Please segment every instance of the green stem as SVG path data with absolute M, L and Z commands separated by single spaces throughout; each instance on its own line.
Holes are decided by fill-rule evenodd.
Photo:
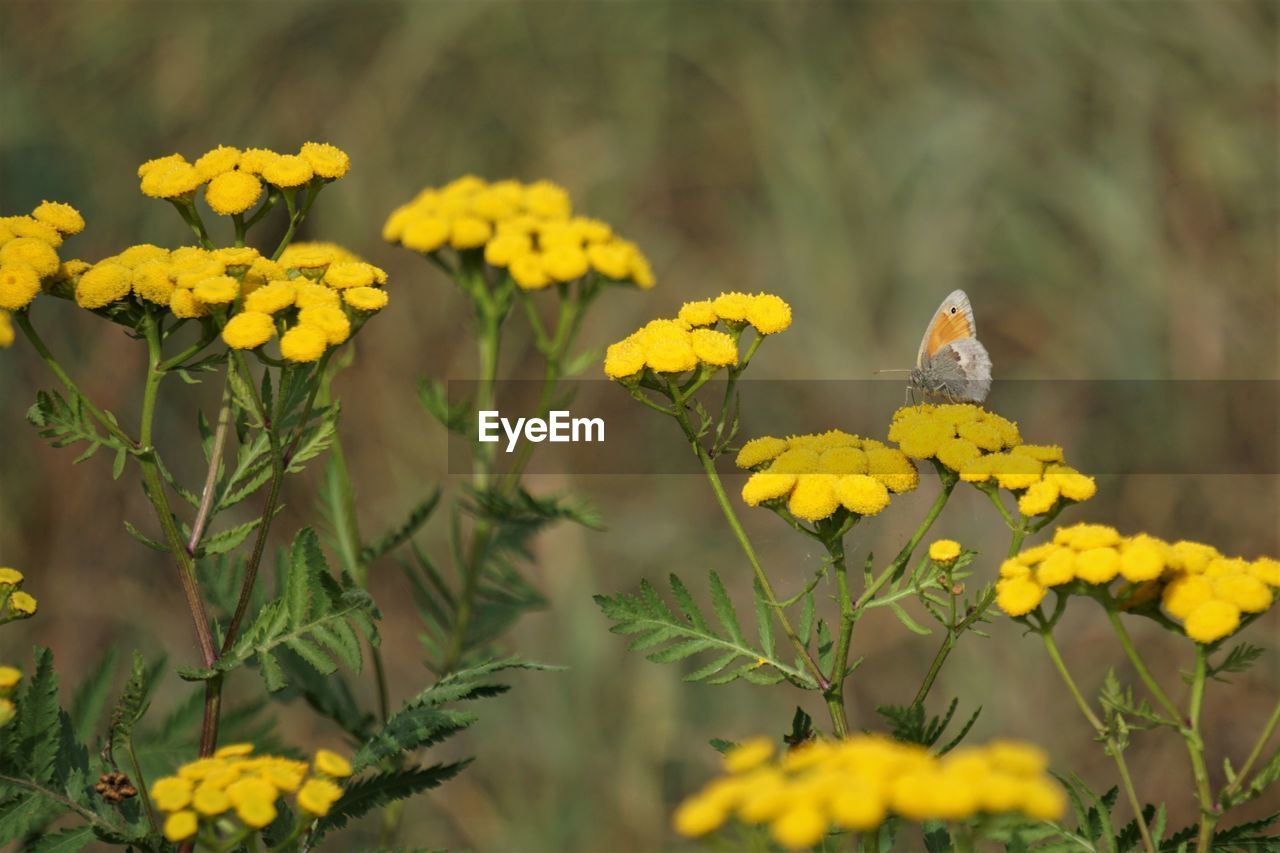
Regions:
M 689 422 L 682 399 L 678 398 L 675 391 L 671 389 L 676 417 L 702 467 L 725 517 L 753 569 L 754 574 L 768 603 L 784 632 L 822 691 L 826 692 L 832 686 L 810 653 L 806 643 L 796 633 L 778 600 L 754 548 L 734 511 L 715 466 L 714 461 L 702 446 Z M 838 715 L 832 714 L 833 725 L 838 731 L 844 723 Z
M 1212 796 L 1208 771 L 1204 757 L 1204 744 L 1201 732 L 1201 713 L 1207 677 L 1207 653 L 1204 645 L 1197 643 L 1195 666 L 1192 679 L 1188 713 L 1189 728 L 1184 730 L 1184 739 L 1192 766 L 1201 813 L 1196 845 L 1196 853 L 1207 853 L 1212 847 L 1215 826 L 1220 816 Z
M 1107 752 L 1114 760 L 1143 842 L 1144 848 L 1151 853 L 1156 853 L 1156 848 L 1143 816 L 1143 810 L 1120 746 L 1107 726 L 1097 717 L 1070 674 L 1049 629 L 1039 631 L 1052 662 L 1071 693 L 1081 711 L 1099 738 L 1105 742 Z
M 280 256 L 293 240 L 297 229 L 305 219 L 322 185 L 311 184 L 307 186 L 303 202 L 300 208 L 295 206 L 295 190 L 286 190 L 282 193 L 289 211 L 290 218 L 288 227 L 279 244 L 271 256 L 271 260 L 278 260 Z
M 835 572 L 840 610 L 839 636 L 832 671 L 829 677 L 830 687 L 826 692 L 826 698 L 837 737 L 846 737 L 848 729 L 848 720 L 844 694 L 844 682 L 848 672 L 848 659 L 853 628 L 857 618 L 848 581 L 842 533 L 825 542 Z
M 86 397 L 53 355 L 32 325 L 27 310 L 12 314 L 15 320 L 39 355 L 68 392 L 73 395 L 88 412 L 113 436 L 131 448 L 140 447 L 140 442 L 129 437 L 113 419 Z
M 1249 773 L 1260 758 L 1268 742 L 1280 723 L 1280 702 L 1278 702 L 1264 726 L 1253 746 L 1246 760 L 1237 773 L 1234 781 L 1224 789 L 1220 797 L 1221 801 L 1225 804 L 1232 804 L 1235 796 L 1243 786 Z
M 148 823 L 153 833 L 157 833 L 161 831 L 149 794 L 149 790 L 139 761 L 137 757 L 132 735 L 126 739 L 127 750 L 133 774 L 132 780 L 136 786 L 143 804 Z
M 1176 705 L 1151 674 L 1145 662 L 1141 657 L 1121 619 L 1120 612 L 1107 608 L 1107 614 L 1121 645 L 1144 684 L 1170 717 L 1173 724 L 1181 726 L 1182 714 Z

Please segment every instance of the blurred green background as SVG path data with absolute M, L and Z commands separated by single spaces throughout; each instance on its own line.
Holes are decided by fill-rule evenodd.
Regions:
M 90 224 L 64 251 L 94 260 L 138 241 L 180 246 L 189 236 L 173 211 L 137 192 L 136 164 L 175 150 L 192 157 L 219 143 L 291 150 L 313 138 L 350 151 L 353 171 L 323 194 L 303 236 L 339 241 L 391 272 L 392 306 L 360 336 L 357 361 L 339 380 L 344 432 L 366 530 L 387 526 L 447 473 L 444 434 L 415 403 L 418 377 L 474 377 L 466 303 L 432 267 L 378 239 L 385 214 L 421 188 L 462 174 L 556 180 L 569 187 L 580 210 L 614 224 L 652 257 L 660 285 L 652 292 L 611 291 L 595 307 L 582 343 L 599 348 L 684 302 L 730 289 L 778 292 L 794 306 L 795 324 L 756 360 L 756 379 L 865 379 L 875 367 L 908 367 L 930 311 L 951 288 L 967 288 L 999 379 L 1277 379 L 1276 4 L 1268 2 L 974 2 L 863 3 L 505 2 L 307 3 L 5 2 L 0 7 L 0 196 L 5 214 L 25 212 L 46 197 L 76 204 Z M 566 673 L 519 675 L 513 693 L 479 707 L 483 719 L 452 752 L 480 756 L 459 779 L 410 803 L 405 843 L 499 851 L 658 850 L 679 844 L 667 830 L 670 808 L 714 770 L 707 739 L 782 731 L 800 694 L 749 687 L 682 686 L 678 671 L 627 653 L 590 600 L 678 570 L 688 578 L 715 567 L 745 603 L 750 575 L 703 481 L 680 477 L 540 477 L 534 490 L 571 489 L 595 501 L 610 526 L 604 534 L 564 527 L 541 539 L 534 577 L 551 607 L 521 623 L 510 644 L 527 658 L 567 665 Z M 128 538 L 119 518 L 149 518 L 133 475 L 112 483 L 106 458 L 71 467 L 72 452 L 50 450 L 23 420 L 27 405 L 53 379 L 22 340 L 0 356 L 0 563 L 22 567 L 42 605 L 38 618 L 0 633 L 0 660 L 25 659 L 30 642 L 52 645 L 69 685 L 111 644 L 190 659 L 191 630 L 167 561 Z M 998 620 L 988 641 L 967 637 L 933 695 L 984 708 L 973 737 L 1025 736 L 1050 748 L 1056 767 L 1110 785 L 1111 769 L 1033 640 Z M 1099 497 L 1070 515 L 1172 538 L 1202 538 L 1245 556 L 1280 552 L 1275 471 L 1249 476 L 1105 476 Z M 86 389 L 108 409 L 136 410 L 142 354 L 121 332 L 48 298 L 36 303 L 35 319 Z M 859 629 L 851 701 L 859 724 L 876 728 L 875 704 L 908 701 L 938 641 L 909 634 L 889 618 Z M 1212 747 L 1238 757 L 1274 700 L 1280 673 L 1275 658 L 1212 697 L 1206 718 Z M 408 697 L 426 682 L 404 578 L 388 563 L 374 580 L 395 696 Z M 1143 798 L 1169 801 L 1175 826 L 1194 819 L 1184 754 L 1168 736 L 1135 737 L 1131 761 Z M 1125 672 L 1101 615 L 1081 606 L 1065 620 L 1066 655 L 1091 693 L 1112 664 Z M 750 531 L 787 595 L 808 577 L 820 556 L 769 514 L 746 511 Z M 935 529 L 992 555 L 980 571 L 993 573 L 1006 536 L 980 496 L 961 489 Z M 934 495 L 929 476 L 923 488 L 858 533 L 856 554 L 894 552 Z M 191 446 L 193 405 L 211 406 L 207 391 L 172 384 L 160 418 L 168 458 Z M 280 729 L 298 747 L 331 743 L 337 735 L 292 705 Z M 290 484 L 278 538 L 315 519 L 305 477 Z M 1187 661 L 1187 646 L 1136 626 L 1167 680 Z M 616 418 L 646 415 L 608 386 L 576 407 Z M 532 351 L 518 332 L 505 353 L 507 375 L 523 376 Z M 1031 439 L 1071 445 L 1079 423 L 1038 424 Z M 1275 614 L 1250 637 L 1277 651 Z M 840 426 L 793 412 L 794 432 Z M 1141 443 L 1147 424 L 1127 423 L 1115 443 Z M 438 550 L 442 525 L 432 524 L 421 541 Z M 342 845 L 370 843 L 358 829 Z

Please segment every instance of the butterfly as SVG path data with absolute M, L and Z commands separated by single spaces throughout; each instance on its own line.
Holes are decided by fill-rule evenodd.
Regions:
M 908 393 L 913 396 L 917 390 L 926 398 L 957 402 L 981 403 L 990 391 L 992 363 L 985 347 L 977 340 L 974 316 L 969 299 L 962 290 L 956 289 L 944 299 L 926 330 L 918 352 L 916 366 L 909 374 Z

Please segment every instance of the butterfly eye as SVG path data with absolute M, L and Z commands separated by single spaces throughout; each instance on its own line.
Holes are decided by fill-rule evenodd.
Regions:
M 950 313 L 953 314 L 957 313 L 957 308 L 953 306 L 950 310 Z

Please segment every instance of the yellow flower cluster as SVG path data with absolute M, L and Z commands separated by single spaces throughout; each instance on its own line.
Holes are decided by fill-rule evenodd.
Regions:
M 1046 772 L 1047 759 L 1039 748 L 1017 741 L 996 741 L 982 747 L 962 747 L 938 758 L 919 746 L 874 735 L 856 735 L 840 741 L 813 741 L 775 757 L 773 741 L 763 737 L 741 744 L 724 755 L 727 773 L 681 804 L 673 817 L 676 831 L 691 838 L 706 835 L 734 818 L 751 825 L 768 825 L 774 839 L 786 849 L 805 849 L 819 844 L 829 831 L 871 831 L 880 826 L 891 814 L 909 821 L 961 821 L 980 815 L 1019 813 L 1038 820 L 1053 820 L 1062 816 L 1067 801 L 1060 787 Z
M 1119 578 L 1130 584 L 1122 603 L 1130 610 L 1159 600 L 1168 616 L 1182 623 L 1189 638 L 1201 643 L 1213 643 L 1237 631 L 1244 615 L 1261 613 L 1272 607 L 1280 584 L 1280 561 L 1266 556 L 1253 561 L 1226 557 L 1210 545 L 1188 541 L 1169 543 L 1149 535 L 1122 536 L 1112 527 L 1096 524 L 1079 524 L 1058 529 L 1052 542 L 1028 549 L 1003 564 L 997 587 L 997 603 L 1008 615 L 1021 616 L 1038 607 L 1048 588 L 1059 587 L 1078 581 L 1094 586 L 1106 585 Z
M 352 767 L 346 759 L 328 750 L 319 750 L 310 766 L 305 762 L 276 756 L 253 756 L 251 743 L 224 746 L 211 757 L 199 759 L 182 766 L 175 775 L 158 779 L 151 787 L 151 796 L 157 807 L 167 814 L 163 829 L 166 838 L 176 843 L 195 837 L 203 823 L 212 832 L 230 833 L 231 838 L 238 835 L 230 821 L 233 814 L 248 830 L 259 830 L 271 824 L 278 817 L 277 802 L 286 794 L 293 794 L 298 809 L 310 818 L 324 816 L 344 792 L 336 780 L 351 775 Z
M 895 414 L 888 435 L 908 457 L 934 460 L 959 474 L 964 481 L 976 484 L 992 482 L 1017 494 L 1019 511 L 1026 516 L 1047 515 L 1063 501 L 1078 502 L 1090 499 L 1096 492 L 1096 481 L 1065 464 L 1061 446 L 1024 444 L 1016 423 L 972 404 L 924 404 L 900 408 Z
M 427 255 L 445 249 L 481 251 L 487 265 L 506 271 L 521 289 L 534 290 L 583 278 L 592 272 L 610 281 L 633 284 L 646 290 L 655 284 L 650 264 L 635 244 L 616 235 L 607 223 L 573 214 L 571 198 L 565 188 L 546 180 L 525 184 L 511 179 L 490 183 L 468 174 L 438 188 L 425 188 L 410 202 L 394 210 L 383 227 L 384 240 Z
M 677 319 L 658 319 L 652 321 L 631 335 L 609 347 L 604 360 L 604 372 L 610 379 L 627 380 L 638 377 L 646 368 L 657 373 L 674 374 L 694 370 L 702 366 L 713 370 L 739 364 L 738 344 L 741 331 L 749 322 L 761 336 L 786 330 L 791 321 L 791 307 L 778 296 L 764 293 L 753 296 L 736 293 L 725 293 L 713 300 L 684 304 Z M 716 323 L 723 323 L 727 331 L 715 329 Z
M 319 185 L 341 177 L 348 171 L 350 163 L 347 153 L 329 144 L 306 142 L 296 154 L 282 154 L 265 149 L 239 149 L 227 146 L 220 146 L 203 154 L 192 163 L 180 154 L 172 154 L 144 162 L 137 170 L 141 191 L 149 197 L 171 200 L 189 199 L 203 185 L 206 202 L 216 214 L 228 216 L 246 213 L 261 197 L 266 184 L 276 190 L 291 191 L 309 184 Z
M 21 672 L 16 668 L 5 665 L 0 665 L 0 727 L 7 725 L 16 715 L 16 707 L 14 703 L 9 697 L 21 679 Z
M 36 598 L 20 588 L 25 576 L 19 571 L 10 567 L 0 567 L 0 624 L 33 616 L 37 612 L 38 603 Z
M 931 542 L 928 552 L 929 557 L 933 562 L 944 566 L 955 562 L 960 556 L 962 549 L 960 543 L 953 540 L 943 539 Z
M 42 281 L 54 278 L 63 266 L 57 251 L 65 237 L 79 233 L 85 226 L 83 218 L 75 208 L 63 203 L 44 201 L 28 215 L 0 217 L 0 347 L 11 346 L 14 336 L 9 313 L 25 309 L 41 291 Z
M 842 508 L 862 516 L 875 515 L 888 506 L 891 494 L 915 490 L 919 481 L 918 470 L 905 454 L 878 441 L 833 430 L 821 434 L 792 436 L 786 439 L 767 436 L 752 439 L 741 448 L 736 459 L 738 467 L 755 471 L 743 487 L 742 498 L 749 505 L 781 506 L 784 498 L 791 514 L 802 520 L 814 522 L 827 518 Z
M 172 251 L 148 244 L 137 245 L 91 266 L 72 269 L 70 279 L 78 305 L 97 310 L 127 299 L 166 307 L 180 320 L 225 313 L 222 340 L 234 349 L 254 349 L 281 333 L 281 354 L 295 363 L 315 361 L 330 347 L 344 343 L 352 332 L 352 324 L 387 305 L 386 272 L 331 244 L 292 244 L 275 262 L 247 246 L 212 250 L 186 246 Z

